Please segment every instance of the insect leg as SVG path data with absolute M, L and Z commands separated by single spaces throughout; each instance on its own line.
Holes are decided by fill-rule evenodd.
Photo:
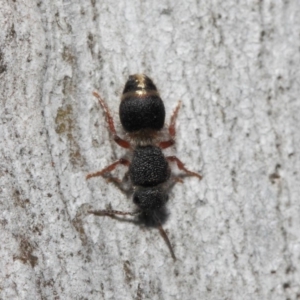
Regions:
M 88 213 L 93 214 L 99 216 L 106 216 L 123 215 L 129 215 L 133 216 L 141 213 L 139 212 L 141 211 L 130 212 L 126 212 L 114 210 L 110 210 L 110 209 L 108 210 L 94 210 L 88 211 Z
M 127 166 L 131 165 L 130 164 L 130 162 L 126 159 L 122 158 L 101 170 L 97 172 L 88 174 L 86 177 L 86 179 L 89 179 L 93 177 L 103 176 L 104 174 L 112 171 L 120 164 Z
M 112 133 L 114 141 L 120 146 L 124 148 L 129 149 L 131 146 L 129 142 L 123 139 L 118 136 L 115 129 L 113 117 L 111 115 L 110 111 L 108 107 L 104 101 L 101 97 L 97 92 L 93 92 L 93 95 L 97 98 L 105 113 L 106 117 L 106 122 L 108 123 L 109 131 Z
M 176 128 L 175 129 L 176 123 L 176 121 L 181 104 L 181 101 L 179 101 L 171 117 L 169 127 L 168 129 L 170 137 L 171 137 L 169 140 L 160 142 L 159 145 L 159 146 L 161 149 L 165 149 L 175 144 Z
M 201 181 L 202 177 L 199 173 L 193 172 L 185 168 L 184 164 L 175 156 L 169 156 L 165 158 L 167 159 L 167 160 L 171 162 L 176 162 L 177 165 L 179 169 L 183 171 L 189 176 L 193 176 L 198 177 Z

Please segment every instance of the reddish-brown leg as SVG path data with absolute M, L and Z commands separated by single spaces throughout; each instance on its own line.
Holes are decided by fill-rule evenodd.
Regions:
M 106 181 L 110 183 L 110 182 L 114 184 L 118 189 L 129 197 L 130 194 L 132 194 L 133 190 L 132 184 L 129 184 L 128 180 L 129 174 L 129 172 L 127 171 L 122 179 L 120 179 L 116 177 L 110 177 L 112 176 L 107 177 L 105 176 Z
M 183 181 L 180 177 L 176 176 L 177 177 L 173 177 L 173 181 L 176 183 L 174 184 L 179 183 L 183 183 Z
M 175 125 L 179 110 L 181 105 L 181 101 L 179 101 L 171 117 L 170 122 L 169 129 L 169 133 L 172 138 L 175 138 L 176 132 L 176 130 Z
M 129 164 L 131 163 L 127 160 L 123 158 L 122 158 L 118 160 L 105 168 L 100 171 L 86 175 L 86 179 L 91 179 L 89 178 L 101 176 L 104 174 L 112 171 L 120 164 L 127 166 L 131 165 Z
M 140 213 L 140 211 L 132 212 L 127 212 L 112 210 L 91 210 L 93 211 L 88 211 L 88 213 L 93 214 L 99 216 L 106 216 L 123 215 L 132 215 L 132 216 L 136 215 Z
M 110 111 L 108 107 L 104 101 L 97 92 L 93 92 L 93 94 L 98 100 L 104 111 L 106 116 L 106 120 L 108 124 L 109 130 L 112 133 L 114 141 L 120 146 L 124 148 L 128 149 L 131 147 L 129 142 L 119 137 L 116 132 L 114 124 L 114 121 L 111 115 Z
M 107 183 L 108 182 L 111 182 L 118 185 L 122 183 L 122 180 L 116 177 L 110 177 L 106 178 Z
M 186 175 L 198 177 L 201 181 L 202 177 L 200 174 L 199 174 L 195 172 L 189 171 L 189 170 L 185 168 L 184 164 L 175 156 L 169 156 L 165 158 L 167 159 L 167 160 L 171 162 L 176 162 L 177 165 L 180 170 L 181 170 L 188 174 Z
M 181 101 L 179 101 L 171 117 L 169 127 L 168 129 L 170 137 L 171 137 L 169 140 L 160 142 L 159 145 L 159 146 L 161 149 L 165 149 L 175 144 L 175 140 L 176 130 L 175 125 L 176 127 L 176 121 L 181 104 Z

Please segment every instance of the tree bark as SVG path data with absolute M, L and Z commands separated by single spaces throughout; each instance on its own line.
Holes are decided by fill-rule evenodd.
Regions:
M 299 74 L 300 52 L 300 1 L 187 1 L 124 1 L 16 1 L 2 0 L 0 7 L 0 97 L 1 101 L 0 138 L 0 229 L 2 242 L 0 249 L 0 299 L 296 299 L 300 297 L 300 200 L 300 133 L 300 79 Z M 102 177 L 85 180 L 86 174 L 99 170 L 127 153 L 115 144 L 108 132 L 104 114 L 92 92 L 97 90 L 105 100 L 118 124 L 118 106 L 123 86 L 129 74 L 146 73 L 156 83 L 166 106 L 168 120 L 179 99 L 183 102 L 177 124 L 176 146 L 167 154 L 178 156 L 188 169 L 203 174 L 203 180 L 187 178 L 170 192 L 168 206 L 169 216 L 164 226 L 178 260 L 174 262 L 158 230 L 128 221 L 123 222 L 107 217 L 99 217 L 88 214 L 88 209 L 104 209 L 110 206 L 114 209 L 128 211 L 135 209 L 132 200 Z M 126 168 L 118 167 L 116 173 L 122 176 Z M 117 130 L 122 136 L 122 128 L 118 125 Z

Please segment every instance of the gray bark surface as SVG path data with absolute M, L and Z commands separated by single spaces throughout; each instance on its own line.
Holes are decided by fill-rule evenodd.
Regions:
M 300 2 L 295 0 L 287 1 L 152 1 L 18 1 L 0 0 L 0 220 L 0 299 L 272 299 L 300 299 L 300 98 Z M 145 73 L 154 80 L 166 105 L 167 121 L 180 98 L 183 104 L 178 117 L 176 147 L 165 152 L 177 155 L 190 170 L 203 173 L 203 181 L 189 177 L 171 191 L 168 204 L 169 218 L 164 225 L 178 258 L 175 263 L 157 229 L 88 214 L 87 209 L 104 209 L 110 205 L 115 209 L 127 211 L 134 209 L 133 201 L 101 177 L 85 180 L 86 174 L 101 169 L 126 153 L 113 142 L 108 132 L 103 111 L 91 93 L 96 89 L 107 102 L 118 124 L 118 107 L 123 86 L 129 74 Z M 115 173 L 121 176 L 125 170 L 120 166 Z M 116 129 L 122 134 L 119 124 Z

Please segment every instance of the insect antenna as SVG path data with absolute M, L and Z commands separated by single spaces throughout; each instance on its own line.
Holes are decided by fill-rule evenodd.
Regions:
M 176 257 L 173 250 L 172 246 L 168 237 L 165 231 L 162 226 L 161 222 L 155 212 L 153 212 L 153 216 L 155 220 L 156 221 L 158 226 L 157 226 L 161 235 L 166 243 L 170 251 L 172 257 L 174 261 L 176 261 Z

